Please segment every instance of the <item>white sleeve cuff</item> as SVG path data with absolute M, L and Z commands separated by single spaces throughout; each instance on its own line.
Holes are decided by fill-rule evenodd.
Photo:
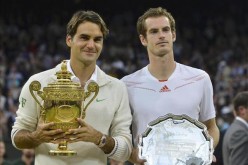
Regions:
M 106 155 L 109 157 L 111 157 L 115 154 L 118 147 L 118 140 L 117 142 L 116 138 L 113 137 L 114 141 L 115 141 L 115 145 L 112 151 L 110 151 L 112 152 Z
M 108 157 L 112 159 L 114 159 L 118 161 L 122 161 L 123 162 L 129 159 L 131 152 L 132 148 L 133 147 L 128 144 L 132 144 L 125 141 L 128 139 L 121 137 L 114 137 L 113 139 L 115 140 L 115 144 L 114 148 L 110 154 L 107 154 Z
M 19 149 L 16 145 L 14 141 L 14 138 L 17 132 L 21 130 L 17 129 L 12 129 L 11 133 L 11 137 L 12 145 L 17 149 Z

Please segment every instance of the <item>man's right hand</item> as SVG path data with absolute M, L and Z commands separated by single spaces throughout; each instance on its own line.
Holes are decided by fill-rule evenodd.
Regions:
M 43 143 L 52 143 L 57 144 L 62 141 L 65 136 L 65 132 L 60 129 L 55 129 L 57 130 L 51 129 L 54 124 L 53 122 L 49 123 L 45 123 L 41 120 L 43 119 L 39 119 L 36 130 L 32 132 L 28 130 L 23 129 L 21 130 L 17 130 L 16 134 L 14 136 L 14 142 L 17 148 L 21 149 L 28 148 L 34 148 L 38 146 Z
M 65 134 L 61 129 L 55 129 L 57 130 L 51 129 L 54 125 L 54 123 L 53 122 L 49 123 L 39 122 L 37 127 L 36 131 L 32 132 L 31 134 L 36 142 L 39 144 L 44 143 L 54 143 L 56 144 L 60 142 L 62 138 L 66 135 Z

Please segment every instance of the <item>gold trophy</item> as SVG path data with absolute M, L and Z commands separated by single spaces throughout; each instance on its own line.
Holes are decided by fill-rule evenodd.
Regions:
M 65 132 L 70 129 L 74 129 L 79 127 L 79 123 L 74 119 L 79 118 L 84 118 L 86 110 L 89 104 L 94 100 L 97 95 L 99 91 L 99 85 L 95 82 L 90 82 L 87 87 L 86 93 L 80 83 L 72 82 L 71 79 L 72 74 L 67 70 L 67 66 L 66 61 L 62 61 L 61 70 L 56 73 L 57 81 L 52 83 L 49 83 L 48 86 L 43 88 L 43 91 L 40 91 L 41 85 L 39 81 L 33 81 L 29 87 L 31 94 L 35 100 L 41 108 L 41 112 L 40 116 L 46 124 L 47 123 L 53 122 L 56 124 L 50 129 L 61 129 Z M 72 150 L 68 150 L 67 146 L 67 142 L 68 141 L 64 140 L 58 144 L 57 150 L 50 150 L 49 153 L 51 155 L 68 156 L 72 156 L 77 154 L 77 152 Z M 90 100 L 84 108 L 84 100 L 92 94 L 90 93 L 94 93 L 94 96 Z M 43 101 L 43 106 L 34 93 L 35 90 L 37 94 Z

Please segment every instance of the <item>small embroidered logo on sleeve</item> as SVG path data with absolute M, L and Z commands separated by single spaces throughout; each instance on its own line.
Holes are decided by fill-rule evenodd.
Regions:
M 171 91 L 165 84 L 160 90 L 159 92 L 167 92 Z
M 26 102 L 26 100 L 27 99 L 23 98 L 21 100 L 21 106 L 24 107 Z

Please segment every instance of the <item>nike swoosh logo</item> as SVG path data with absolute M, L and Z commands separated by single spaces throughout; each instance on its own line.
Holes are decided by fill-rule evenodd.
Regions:
M 106 100 L 106 98 L 104 99 L 98 99 L 97 97 L 96 102 L 100 102 Z

